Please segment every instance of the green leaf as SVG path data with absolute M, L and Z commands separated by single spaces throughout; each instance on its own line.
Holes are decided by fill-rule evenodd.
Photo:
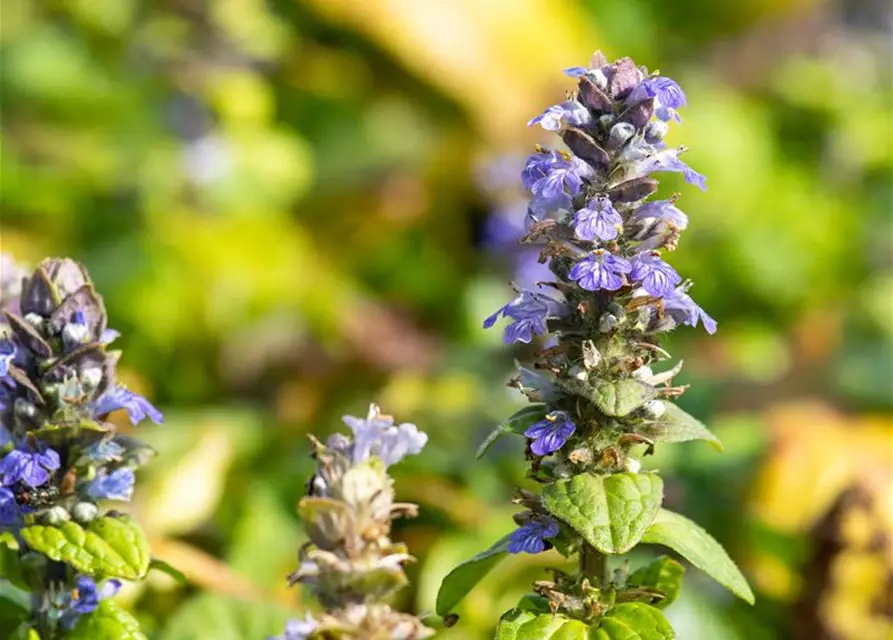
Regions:
M 265 602 L 249 602 L 217 594 L 201 594 L 181 605 L 164 626 L 164 631 L 158 635 L 158 640 L 193 640 L 197 639 L 220 640 L 243 640 L 281 635 L 288 619 L 297 616 L 288 610 Z
M 579 620 L 570 619 L 560 615 L 546 614 L 538 614 L 518 609 L 513 609 L 503 615 L 496 630 L 495 640 L 588 640 L 590 636 L 590 627 Z
M 81 616 L 76 626 L 66 636 L 66 640 L 147 640 L 146 636 L 141 632 L 138 621 L 129 613 L 121 608 L 112 600 L 103 600 L 93 612 Z
M 187 586 L 189 585 L 189 580 L 183 573 L 168 563 L 162 560 L 156 558 L 152 558 L 149 565 L 149 569 L 158 571 L 166 574 L 182 585 Z
M 690 520 L 681 515 L 661 509 L 653 523 L 643 537 L 643 542 L 664 545 L 674 550 L 735 594 L 750 604 L 754 604 L 754 595 L 745 578 L 720 544 L 702 528 Z
M 41 640 L 39 633 L 31 626 L 31 623 L 25 622 L 18 626 L 13 632 L 9 640 Z
M 644 603 L 631 602 L 618 604 L 605 616 L 600 620 L 597 628 L 593 629 L 592 640 L 672 640 L 677 636 L 661 611 Z
M 0 538 L 0 578 L 8 581 L 12 584 L 22 589 L 28 589 L 28 585 L 24 579 L 21 572 L 21 564 L 18 549 L 18 544 L 14 537 L 10 532 L 4 532 Z
M 0 580 L 0 630 L 9 630 L 17 627 L 29 617 L 30 609 L 30 594 L 13 586 L 7 582 Z
M 437 594 L 435 613 L 441 616 L 447 615 L 474 587 L 483 578 L 506 556 L 510 535 L 510 533 L 498 541 L 489 548 L 460 564 L 447 574 L 443 580 Z
M 682 581 L 685 570 L 681 564 L 667 556 L 661 556 L 646 566 L 638 569 L 629 576 L 627 584 L 637 586 L 654 588 L 664 594 L 665 598 L 652 605 L 658 608 L 664 608 L 673 602 L 677 597 L 682 585 Z
M 590 399 L 605 415 L 610 416 L 622 417 L 627 415 L 655 397 L 656 391 L 654 387 L 636 379 L 630 378 L 613 381 L 601 379 L 595 381 Z
M 504 435 L 509 434 L 515 434 L 522 435 L 530 426 L 544 418 L 547 412 L 546 405 L 538 404 L 525 407 L 516 412 L 495 428 L 488 436 L 478 449 L 476 455 L 476 459 L 481 459 L 493 445 L 497 441 Z
M 605 476 L 584 473 L 569 480 L 562 480 L 546 486 L 543 492 L 543 503 L 550 513 L 568 524 L 590 544 L 603 553 L 610 554 L 623 554 L 637 544 L 653 521 L 661 504 L 663 495 L 663 482 L 658 475 L 651 473 L 630 473 L 626 472 Z
M 719 439 L 701 422 L 674 404 L 667 402 L 665 404 L 666 409 L 664 414 L 657 420 L 646 425 L 643 429 L 646 435 L 649 435 L 658 441 L 668 443 L 676 443 L 697 440 L 705 440 L 712 444 L 717 450 L 722 451 L 723 446 Z
M 129 580 L 138 580 L 145 576 L 150 562 L 150 551 L 148 542 L 141 528 L 130 516 L 122 514 L 118 516 L 104 516 L 91 521 L 86 529 L 74 522 L 68 522 L 58 526 L 32 525 L 22 529 L 21 535 L 30 548 L 44 554 L 53 560 L 66 563 L 83 573 L 99 577 L 118 577 Z

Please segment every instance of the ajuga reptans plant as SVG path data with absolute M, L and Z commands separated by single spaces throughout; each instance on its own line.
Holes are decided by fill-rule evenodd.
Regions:
M 147 400 L 117 383 L 115 369 L 122 352 L 108 349 L 118 333 L 109 328 L 105 308 L 84 267 L 69 259 L 46 258 L 30 275 L 5 255 L 1 262 L 0 299 L 4 316 L 0 325 L 0 487 L 0 567 L 13 597 L 3 600 L 3 637 L 49 640 L 62 638 L 100 640 L 144 638 L 135 619 L 109 599 L 120 589 L 123 580 L 141 580 L 152 563 L 148 543 L 140 527 L 129 515 L 103 507 L 106 500 L 129 501 L 133 492 L 135 471 L 153 455 L 153 451 L 134 437 L 118 433 L 106 419 L 111 412 L 124 409 L 134 425 L 146 418 L 160 424 L 164 418 Z
M 393 482 L 386 469 L 409 454 L 419 454 L 428 437 L 409 422 L 394 426 L 392 417 L 381 414 L 378 406 L 372 405 L 365 419 L 345 415 L 344 420 L 353 432 L 353 438 L 336 433 L 324 444 L 311 437 L 317 469 L 308 485 L 307 494 L 299 503 L 298 511 L 310 541 L 299 551 L 299 567 L 289 577 L 289 584 L 307 584 L 325 610 L 322 614 L 289 621 L 281 640 L 418 640 L 434 633 L 413 616 L 395 611 L 388 604 L 388 599 L 408 582 L 402 565 L 413 560 L 405 545 L 390 541 L 391 521 L 397 517 L 413 516 L 418 512 L 415 504 L 394 502 Z
M 658 473 L 640 471 L 640 459 L 662 444 L 700 439 L 720 443 L 702 424 L 673 403 L 686 389 L 672 383 L 682 364 L 662 364 L 672 358 L 660 345 L 660 335 L 684 324 L 714 332 L 717 324 L 691 299 L 691 285 L 665 259 L 675 249 L 689 220 L 677 206 L 678 194 L 656 198 L 658 172 L 679 172 L 687 182 L 705 190 L 705 178 L 680 159 L 685 149 L 669 147 L 662 141 L 687 99 L 675 81 L 637 66 L 627 57 L 611 64 L 597 52 L 588 68 L 576 67 L 564 71 L 579 82 L 573 95 L 529 121 L 560 136 L 566 148 L 538 148 L 529 158 L 520 178 L 530 196 L 528 233 L 521 242 L 537 244 L 555 279 L 524 291 L 483 322 L 488 329 L 502 317 L 511 321 L 504 330 L 506 343 L 530 343 L 537 335 L 550 338 L 534 356 L 534 370 L 521 368 L 514 383 L 533 403 L 507 419 L 478 451 L 481 456 L 495 439 L 509 432 L 525 436 L 529 476 L 541 486 L 538 492 L 519 490 L 514 500 L 521 508 L 514 531 L 446 576 L 438 595 L 437 612 L 455 624 L 450 611 L 501 556 L 555 549 L 564 556 L 578 558 L 575 572 L 552 571 L 551 579 L 535 582 L 529 595 L 500 619 L 497 634 L 499 640 L 674 638 L 675 634 L 662 611 L 679 593 L 683 566 L 666 555 L 632 571 L 627 561 L 608 564 L 608 557 L 624 555 L 641 542 L 669 547 L 750 603 L 754 598 L 743 576 L 716 541 L 689 519 L 662 508 L 663 483 Z

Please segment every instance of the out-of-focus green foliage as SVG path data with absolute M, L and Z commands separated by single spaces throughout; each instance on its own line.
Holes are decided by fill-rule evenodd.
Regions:
M 858 476 L 860 449 L 811 432 L 816 413 L 795 402 L 779 421 L 774 404 L 813 395 L 850 416 L 871 411 L 879 417 L 847 423 L 852 441 L 880 449 L 890 436 L 893 293 L 889 184 L 893 163 L 889 61 L 882 58 L 885 3 L 811 0 L 661 3 L 654 0 L 430 0 L 414 2 L 331 0 L 47 0 L 4 0 L 0 40 L 2 250 L 32 263 L 46 254 L 66 254 L 88 264 L 128 354 L 125 377 L 168 413 L 164 429 L 142 432 L 161 453 L 139 480 L 135 509 L 159 557 L 186 573 L 188 586 L 155 571 L 145 589 L 126 588 L 122 596 L 152 639 L 263 637 L 304 606 L 301 594 L 284 586 L 303 538 L 293 509 L 311 469 L 305 433 L 328 434 L 343 413 L 361 413 L 370 400 L 431 434 L 426 453 L 396 469 L 398 496 L 422 504 L 422 515 L 397 531 L 420 560 L 398 605 L 433 612 L 437 585 L 451 568 L 511 529 L 509 496 L 521 478 L 520 441 L 504 437 L 481 462 L 473 454 L 490 429 L 522 403 L 505 387 L 513 355 L 479 321 L 505 300 L 510 272 L 480 241 L 491 203 L 479 192 L 474 172 L 489 157 L 525 153 L 538 138 L 523 125 L 565 88 L 554 81 L 558 69 L 584 62 L 595 47 L 660 68 L 687 89 L 686 125 L 671 142 L 690 146 L 690 164 L 708 176 L 709 191 L 680 200 L 692 223 L 674 265 L 695 279 L 697 299 L 721 324 L 716 338 L 681 331 L 671 339 L 687 361 L 683 408 L 706 423 L 727 446 L 724 455 L 701 443 L 659 448 L 652 464 L 668 475 L 667 502 L 717 534 L 758 588 L 756 608 L 738 604 L 692 572 L 670 614 L 682 638 L 698 639 L 808 637 L 798 621 L 810 620 L 854 640 L 881 638 L 890 624 L 870 604 L 883 593 L 893 559 L 867 564 L 858 542 L 846 542 L 835 570 L 847 588 L 797 581 L 817 561 L 817 527 L 844 490 L 891 477 L 891 460 L 879 459 L 869 480 Z M 460 623 L 438 637 L 482 639 L 557 554 L 503 561 L 459 607 Z M 787 487 L 789 477 L 810 478 L 814 493 Z M 776 515 L 809 514 L 788 522 Z M 810 457 L 796 454 L 808 440 Z

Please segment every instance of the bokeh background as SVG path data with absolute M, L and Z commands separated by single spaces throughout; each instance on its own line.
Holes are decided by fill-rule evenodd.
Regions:
M 311 603 L 284 584 L 303 539 L 294 507 L 311 468 L 306 433 L 331 433 L 344 413 L 363 415 L 370 400 L 431 434 L 428 449 L 395 469 L 400 497 L 422 504 L 422 516 L 397 528 L 419 558 L 398 604 L 407 610 L 430 612 L 440 578 L 453 566 L 511 529 L 511 487 L 524 482 L 520 441 L 502 444 L 481 463 L 472 454 L 489 429 L 523 403 L 506 385 L 519 352 L 502 346 L 499 331 L 483 332 L 480 320 L 510 297 L 509 282 L 537 279 L 536 259 L 513 248 L 524 216 L 517 171 L 533 144 L 548 141 L 524 123 L 573 86 L 560 69 L 585 62 L 595 48 L 662 70 L 685 87 L 690 104 L 671 141 L 692 148 L 687 161 L 709 177 L 706 195 L 667 179 L 663 189 L 680 188 L 691 223 L 673 263 L 696 282 L 696 298 L 721 324 L 715 338 L 689 328 L 672 334 L 667 348 L 686 360 L 684 408 L 705 420 L 727 444 L 723 455 L 700 443 L 662 447 L 650 464 L 668 476 L 667 502 L 700 522 L 726 544 L 759 592 L 756 608 L 742 604 L 693 570 L 671 616 L 684 640 L 781 639 L 885 640 L 893 636 L 893 303 L 891 7 L 881 0 L 678 0 L 3 0 L 0 26 L 2 133 L 2 250 L 31 265 L 47 254 L 69 255 L 85 263 L 103 291 L 124 352 L 123 377 L 167 412 L 166 426 L 139 430 L 161 453 L 141 477 L 133 508 L 152 534 L 156 554 L 188 574 L 189 588 L 160 575 L 123 593 L 152 637 L 159 640 L 263 638 Z M 506 560 L 462 605 L 460 625 L 440 635 L 453 640 L 489 638 L 496 619 L 558 555 Z

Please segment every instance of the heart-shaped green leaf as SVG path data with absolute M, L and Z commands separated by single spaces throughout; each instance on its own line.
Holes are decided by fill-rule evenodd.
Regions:
M 543 503 L 551 514 L 567 523 L 589 543 L 599 551 L 608 554 L 623 554 L 637 544 L 653 521 L 661 504 L 663 495 L 663 483 L 660 477 L 652 473 L 629 473 L 625 472 L 606 476 L 585 473 L 568 480 L 562 480 L 546 486 L 543 492 Z
M 654 422 L 647 424 L 643 427 L 644 433 L 661 442 L 670 443 L 676 443 L 697 440 L 704 440 L 710 442 L 717 450 L 722 451 L 723 446 L 719 439 L 701 422 L 674 404 L 666 402 L 664 414 Z
M 590 399 L 605 415 L 610 416 L 623 417 L 642 406 L 647 402 L 655 397 L 656 391 L 654 387 L 636 379 L 630 378 L 618 380 L 608 380 L 600 379 L 595 381 Z
M 148 541 L 138 523 L 129 516 L 123 514 L 116 516 L 104 516 L 91 521 L 86 529 L 73 521 L 57 526 L 32 525 L 22 529 L 21 535 L 30 548 L 44 554 L 53 560 L 68 564 L 80 572 L 97 577 L 117 577 L 129 580 L 137 580 L 146 575 L 150 561 L 150 551 Z
M 742 599 L 751 604 L 755 601 L 753 593 L 744 576 L 719 543 L 702 528 L 690 520 L 681 515 L 661 509 L 653 523 L 643 537 L 642 542 L 663 545 L 674 550 Z
M 597 628 L 593 628 L 592 640 L 672 640 L 677 636 L 661 611 L 649 605 L 642 603 L 631 602 L 618 604 L 605 616 L 600 620 Z
M 590 630 L 589 626 L 580 621 L 549 613 L 545 614 L 538 614 L 514 608 L 502 616 L 496 631 L 495 640 L 588 640 L 590 636 Z
M 93 612 L 81 616 L 74 628 L 65 636 L 67 640 L 147 640 L 146 636 L 142 633 L 138 622 L 131 614 L 122 609 L 112 600 L 103 600 Z
M 506 556 L 510 536 L 507 535 L 488 548 L 455 567 L 443 580 L 438 592 L 436 602 L 436 613 L 441 616 L 447 615 L 474 587 L 483 578 Z
M 631 586 L 653 588 L 661 592 L 666 597 L 652 605 L 658 608 L 664 608 L 673 602 L 677 597 L 682 585 L 682 581 L 685 569 L 680 563 L 666 556 L 661 556 L 649 564 L 634 571 L 627 580 L 627 584 Z
M 504 435 L 509 434 L 515 434 L 522 435 L 532 425 L 545 417 L 547 410 L 546 406 L 542 404 L 537 404 L 524 407 L 516 412 L 495 428 L 488 436 L 478 449 L 476 453 L 476 458 L 481 459 L 493 445 L 497 441 Z

